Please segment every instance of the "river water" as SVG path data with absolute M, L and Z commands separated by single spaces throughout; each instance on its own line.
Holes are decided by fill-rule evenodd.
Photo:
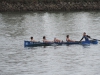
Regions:
M 24 40 L 30 40 L 30 37 L 33 36 L 35 40 L 40 41 L 42 41 L 42 37 L 45 35 L 48 40 L 53 40 L 54 38 L 55 37 L 60 39 L 61 40 L 65 41 L 67 33 L 68 34 L 69 34 L 71 39 L 76 40 L 78 40 L 77 41 L 81 39 L 83 32 L 85 32 L 93 38 L 98 39 L 100 39 L 100 13 L 99 11 L 95 11 L 87 12 L 82 11 L 80 12 L 4 12 L 0 13 L 0 75 L 100 75 L 100 44 L 96 45 L 85 46 L 79 45 L 59 46 L 54 47 L 54 46 L 43 47 L 25 48 L 24 47 Z

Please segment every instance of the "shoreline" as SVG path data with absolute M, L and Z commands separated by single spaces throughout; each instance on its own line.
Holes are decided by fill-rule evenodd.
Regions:
M 38 3 L 31 3 L 33 2 L 28 3 L 24 3 L 20 2 L 12 3 L 4 1 L 0 3 L 0 12 L 13 11 L 11 12 L 18 11 L 80 11 L 84 10 L 88 11 L 93 10 L 100 10 L 100 2 L 65 2 L 51 3 L 42 3 L 44 2 Z

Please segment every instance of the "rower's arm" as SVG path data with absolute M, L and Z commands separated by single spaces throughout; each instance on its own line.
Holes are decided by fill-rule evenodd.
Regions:
M 91 37 L 87 35 L 88 38 L 92 38 Z
M 82 39 L 80 41 L 84 40 L 83 39 L 83 36 Z

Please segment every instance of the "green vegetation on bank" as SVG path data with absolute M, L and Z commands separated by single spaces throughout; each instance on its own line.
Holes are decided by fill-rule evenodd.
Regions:
M 6 1 L 7 2 L 13 2 L 11 3 L 16 2 L 31 2 L 38 3 L 36 2 L 41 3 L 39 2 L 48 3 L 52 3 L 65 2 L 100 2 L 100 0 L 0 0 L 0 2 Z

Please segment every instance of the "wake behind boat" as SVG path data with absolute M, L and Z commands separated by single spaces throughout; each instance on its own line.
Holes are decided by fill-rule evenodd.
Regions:
M 72 45 L 76 44 L 79 45 L 77 44 L 82 45 L 87 45 L 94 44 L 98 44 L 98 40 L 91 40 L 87 41 L 83 41 L 79 42 L 80 41 L 72 42 L 36 42 L 28 41 L 24 41 L 24 47 L 31 47 L 44 46 L 53 46 L 66 45 Z

